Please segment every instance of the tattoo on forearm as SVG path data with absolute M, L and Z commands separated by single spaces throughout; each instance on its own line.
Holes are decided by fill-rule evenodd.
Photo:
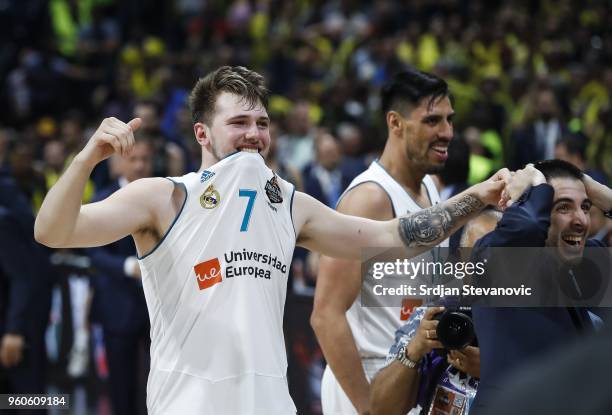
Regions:
M 459 219 L 481 210 L 485 206 L 479 199 L 471 195 L 466 195 L 457 201 L 446 207 L 436 206 L 399 218 L 399 233 L 404 243 L 407 247 L 430 246 L 448 236 Z
M 449 208 L 451 217 L 455 218 L 459 218 L 464 217 L 472 213 L 477 212 L 481 210 L 485 207 L 484 203 L 477 198 L 471 195 L 466 195 L 453 204 Z
M 400 234 L 405 245 L 409 247 L 428 245 L 437 240 L 445 233 L 448 232 L 452 218 L 447 210 L 437 207 L 434 207 L 415 213 L 405 217 L 401 217 L 399 221 L 400 230 Z

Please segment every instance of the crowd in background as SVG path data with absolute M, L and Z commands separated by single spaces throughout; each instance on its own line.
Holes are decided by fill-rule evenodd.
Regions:
M 0 32 L 4 41 L 0 53 L 0 172 L 13 178 L 35 214 L 48 190 L 104 117 L 113 116 L 125 121 L 137 116 L 144 120 L 139 136 L 152 144 L 151 175 L 176 176 L 199 169 L 200 149 L 193 137 L 192 122 L 186 99 L 197 78 L 222 65 L 243 65 L 264 74 L 271 92 L 270 106 L 272 142 L 268 163 L 283 177 L 332 208 L 352 178 L 367 167 L 384 145 L 385 125 L 380 111 L 379 88 L 392 74 L 408 66 L 435 73 L 448 82 L 454 96 L 456 136 L 447 169 L 440 177 L 442 187 L 463 186 L 481 181 L 502 166 L 518 168 L 530 161 L 555 157 L 569 160 L 603 183 L 612 175 L 612 3 L 604 1 L 551 1 L 417 0 L 406 2 L 387 0 L 280 0 L 150 0 L 33 0 L 4 3 L 0 10 Z M 292 271 L 294 292 L 312 294 L 317 259 L 298 249 Z M 96 169 L 85 193 L 86 202 L 124 173 L 119 162 L 111 160 Z M 83 323 L 75 324 L 73 336 L 77 337 Z M 308 370 L 308 355 L 301 364 Z M 297 350 L 298 359 L 307 352 Z

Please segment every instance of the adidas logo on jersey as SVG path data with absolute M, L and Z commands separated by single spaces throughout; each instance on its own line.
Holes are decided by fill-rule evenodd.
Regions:
M 200 182 L 203 183 L 207 181 L 215 175 L 215 172 L 209 171 L 210 170 L 205 170 L 201 173 Z

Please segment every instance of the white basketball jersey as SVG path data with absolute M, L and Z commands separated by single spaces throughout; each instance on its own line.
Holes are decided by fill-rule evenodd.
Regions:
M 147 388 L 147 405 L 149 414 L 221 414 L 226 415 L 295 413 L 296 409 L 288 391 L 286 375 L 287 363 L 282 324 L 288 273 L 296 239 L 291 214 L 294 186 L 278 177 L 268 168 L 259 154 L 242 152 L 230 155 L 200 174 L 192 173 L 172 180 L 185 188 L 187 196 L 179 215 L 154 250 L 140 259 L 142 278 L 151 324 L 151 365 Z
M 350 326 L 361 358 L 385 358 L 394 339 L 394 333 L 408 315 L 399 302 L 398 307 L 388 307 L 388 303 L 381 303 L 381 297 L 375 296 L 365 289 L 358 297 L 346 314 Z M 395 217 L 401 216 L 419 211 L 425 208 L 418 205 L 405 190 L 382 166 L 378 161 L 374 161 L 367 170 L 360 174 L 350 184 L 345 193 L 363 183 L 370 182 L 375 182 L 386 192 L 390 199 Z M 439 194 L 431 177 L 426 175 L 423 180 L 432 206 L 440 202 Z M 368 297 L 368 305 L 378 304 L 378 307 L 362 307 L 362 295 L 368 295 L 368 292 L 372 298 Z M 422 256 L 427 260 L 432 260 L 431 254 L 426 253 Z M 448 247 L 448 238 L 438 246 Z

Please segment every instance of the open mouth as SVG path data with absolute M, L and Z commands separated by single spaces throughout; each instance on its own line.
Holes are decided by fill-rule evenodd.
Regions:
M 238 147 L 238 151 L 245 152 L 254 153 L 258 153 L 259 151 L 257 147 L 255 146 L 241 146 L 243 147 Z
M 443 160 L 446 160 L 448 156 L 448 145 L 446 144 L 438 144 L 430 147 L 434 154 L 439 158 Z
M 565 243 L 571 246 L 580 246 L 582 243 L 582 236 L 578 236 L 568 235 L 567 236 L 563 236 L 562 239 Z

